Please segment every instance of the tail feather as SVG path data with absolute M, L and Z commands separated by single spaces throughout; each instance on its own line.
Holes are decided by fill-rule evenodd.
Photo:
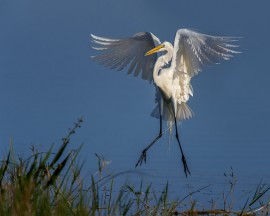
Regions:
M 178 104 L 177 111 L 176 119 L 179 120 L 183 120 L 190 119 L 194 114 L 190 107 L 185 103 L 180 103 L 182 104 Z
M 158 119 L 160 118 L 160 112 L 159 105 L 157 104 L 151 113 L 151 116 Z
M 182 104 L 178 104 L 176 118 L 177 121 L 186 120 L 186 119 L 190 119 L 194 114 L 190 107 L 185 103 L 180 103 Z M 164 108 L 163 109 L 162 118 L 164 121 L 174 121 L 173 112 L 171 106 L 166 105 L 162 107 Z M 151 113 L 151 116 L 158 119 L 160 118 L 160 112 L 159 105 L 158 103 Z

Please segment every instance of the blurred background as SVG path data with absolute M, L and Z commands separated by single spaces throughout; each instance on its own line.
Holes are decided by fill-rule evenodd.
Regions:
M 0 4 L 0 147 L 1 156 L 7 154 L 11 138 L 17 155 L 30 155 L 29 147 L 33 145 L 42 150 L 47 150 L 53 143 L 57 148 L 68 130 L 79 117 L 83 117 L 84 121 L 82 127 L 72 138 L 69 148 L 74 149 L 84 144 L 80 157 L 85 163 L 85 174 L 86 178 L 97 170 L 97 161 L 94 152 L 111 161 L 108 170 L 115 173 L 128 170 L 135 171 L 130 178 L 144 177 L 155 184 L 165 184 L 167 179 L 173 188 L 191 184 L 204 185 L 210 183 L 222 185 L 224 172 L 231 171 L 231 166 L 243 186 L 270 180 L 269 165 L 270 140 L 269 125 L 270 120 L 269 83 L 270 75 L 269 70 L 270 42 L 269 38 L 270 2 L 263 0 L 256 4 L 252 1 L 241 0 L 237 1 L 230 0 L 224 1 L 207 0 L 203 1 L 187 0 L 164 2 L 166 1 L 88 0 L 75 1 L 67 0 L 48 1 L 32 0 L 2 0 Z M 142 149 L 152 141 L 159 131 L 159 121 L 149 116 L 154 106 L 154 87 L 146 81 L 126 75 L 126 71 L 116 72 L 91 61 L 90 56 L 95 55 L 95 51 L 91 49 L 90 34 L 112 37 L 128 37 L 138 32 L 149 31 L 158 36 L 160 40 L 173 42 L 176 30 L 182 28 L 190 28 L 206 34 L 242 37 L 239 42 L 241 54 L 230 60 L 214 66 L 205 68 L 201 74 L 193 78 L 194 97 L 188 102 L 196 116 L 190 120 L 182 122 L 179 127 L 181 140 L 191 173 L 191 177 L 185 179 L 178 145 L 173 136 L 170 142 L 168 133 L 149 151 L 147 164 L 134 169 Z M 142 170 L 144 175 L 135 173 Z

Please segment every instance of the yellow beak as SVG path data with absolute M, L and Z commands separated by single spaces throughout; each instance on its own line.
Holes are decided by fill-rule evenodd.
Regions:
M 159 45 L 154 48 L 150 50 L 146 53 L 145 52 L 145 56 L 147 56 L 153 54 L 157 52 L 162 48 L 165 46 L 162 44 Z

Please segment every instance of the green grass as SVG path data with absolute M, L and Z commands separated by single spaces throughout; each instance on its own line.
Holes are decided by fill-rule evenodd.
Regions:
M 233 193 L 236 182 L 233 172 L 224 175 L 231 180 L 229 182 L 229 192 L 223 194 L 224 204 L 220 210 L 214 206 L 211 210 L 198 209 L 196 199 L 186 203 L 187 198 L 191 199 L 193 194 L 198 193 L 208 186 L 197 189 L 181 199 L 177 200 L 171 200 L 169 196 L 169 184 L 167 183 L 161 193 L 155 193 L 152 185 L 145 185 L 142 180 L 140 185 L 136 187 L 128 184 L 124 184 L 119 188 L 115 189 L 115 183 L 119 175 L 124 176 L 125 172 L 112 175 L 105 175 L 103 178 L 103 171 L 109 163 L 101 156 L 96 154 L 98 162 L 98 173 L 91 175 L 91 182 L 86 185 L 81 176 L 81 172 L 83 168 L 83 164 L 78 162 L 77 158 L 81 148 L 76 150 L 68 151 L 67 148 L 71 138 L 81 126 L 83 120 L 79 119 L 69 131 L 67 135 L 62 140 L 62 144 L 57 151 L 53 152 L 53 146 L 50 147 L 47 152 L 40 152 L 34 147 L 31 148 L 31 156 L 27 158 L 15 157 L 11 140 L 10 145 L 10 150 L 6 157 L 0 162 L 0 215 L 42 215 L 112 215 L 227 215 L 231 214 L 236 215 L 254 215 L 254 210 L 261 213 L 268 214 L 269 206 L 269 202 L 262 202 L 263 198 L 270 188 L 269 186 L 263 184 L 259 184 L 250 200 L 248 199 L 243 207 L 237 211 L 233 211 L 233 205 L 231 197 Z

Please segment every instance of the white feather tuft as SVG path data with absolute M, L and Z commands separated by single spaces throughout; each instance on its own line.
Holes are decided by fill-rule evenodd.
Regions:
M 178 104 L 177 111 L 177 120 L 185 120 L 189 119 L 193 116 L 193 112 L 189 106 L 185 103 L 180 103 L 182 104 Z

